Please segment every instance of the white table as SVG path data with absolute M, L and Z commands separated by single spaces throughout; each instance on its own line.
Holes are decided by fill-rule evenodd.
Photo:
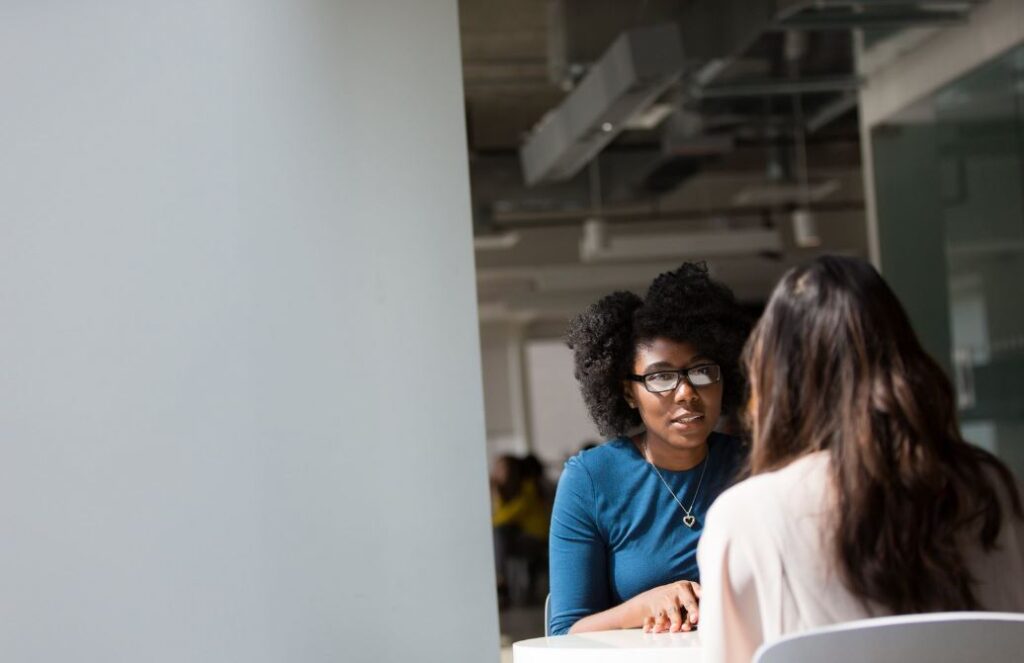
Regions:
M 513 644 L 513 663 L 574 663 L 578 662 L 601 663 L 699 663 L 701 655 L 699 632 L 646 634 L 640 629 L 631 629 L 529 639 Z

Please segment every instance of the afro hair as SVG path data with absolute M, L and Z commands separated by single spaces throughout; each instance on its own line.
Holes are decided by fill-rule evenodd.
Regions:
M 637 347 L 658 338 L 688 343 L 721 366 L 724 380 L 722 411 L 729 414 L 741 403 L 745 390 L 739 360 L 743 345 L 750 330 L 750 322 L 728 288 L 710 278 L 705 263 L 685 263 L 675 270 L 655 277 L 644 300 L 632 292 L 616 292 L 604 297 L 575 317 L 568 328 L 566 343 L 574 353 L 575 375 L 591 417 L 602 434 L 610 437 L 625 436 L 642 425 L 639 413 L 627 405 L 621 385 L 632 369 Z

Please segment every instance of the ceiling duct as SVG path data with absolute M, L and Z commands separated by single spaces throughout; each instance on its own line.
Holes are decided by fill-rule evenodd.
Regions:
M 528 185 L 565 180 L 575 175 L 626 127 L 628 121 L 654 102 L 681 75 L 683 68 L 682 44 L 677 26 L 669 24 L 630 30 L 620 35 L 561 104 L 542 119 L 522 145 L 520 155 L 524 178 Z
M 814 133 L 855 108 L 860 81 L 852 68 L 852 56 L 836 55 L 843 50 L 832 34 L 866 28 L 887 30 L 962 22 L 982 0 L 690 0 L 653 0 L 645 5 L 663 24 L 624 31 L 596 61 L 593 56 L 617 26 L 638 21 L 633 3 L 613 3 L 595 18 L 591 0 L 550 0 L 560 20 L 553 21 L 552 76 L 563 82 L 574 80 L 568 71 L 593 61 L 584 77 L 560 104 L 541 119 L 520 146 L 520 163 L 527 186 L 570 180 L 624 130 L 628 130 L 678 80 L 685 82 L 672 105 L 699 113 L 735 114 L 740 124 L 765 121 L 764 111 L 752 111 L 751 99 L 811 95 L 815 99 L 807 104 L 806 131 Z M 717 157 L 730 151 L 728 128 L 718 127 L 710 137 L 693 135 L 662 153 L 639 185 L 647 193 L 661 193 L 673 189 Z M 771 33 L 820 33 L 801 65 L 780 76 L 775 47 L 781 41 Z M 749 63 L 766 60 L 764 72 L 750 73 Z M 665 118 L 662 110 L 643 125 L 653 127 Z

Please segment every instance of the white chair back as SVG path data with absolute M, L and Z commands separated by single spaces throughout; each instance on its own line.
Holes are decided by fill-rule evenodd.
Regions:
M 551 597 L 550 593 L 548 593 L 545 600 L 544 607 L 544 633 L 545 637 L 550 636 L 549 616 L 550 614 L 550 603 Z
M 845 623 L 793 635 L 762 645 L 754 655 L 755 663 L 851 663 L 855 662 L 946 663 L 973 661 L 989 663 L 1018 663 L 1024 659 L 1024 613 L 968 612 L 949 612 L 879 618 Z

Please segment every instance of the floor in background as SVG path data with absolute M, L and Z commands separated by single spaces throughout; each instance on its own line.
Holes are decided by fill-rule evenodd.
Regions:
M 510 607 L 499 611 L 499 619 L 502 644 L 500 663 L 512 663 L 512 643 L 517 641 L 544 636 L 544 612 L 543 605 L 531 606 Z
M 503 646 L 515 641 L 544 636 L 543 616 L 544 612 L 543 605 L 535 606 L 511 607 L 499 612 L 500 631 L 502 635 Z

